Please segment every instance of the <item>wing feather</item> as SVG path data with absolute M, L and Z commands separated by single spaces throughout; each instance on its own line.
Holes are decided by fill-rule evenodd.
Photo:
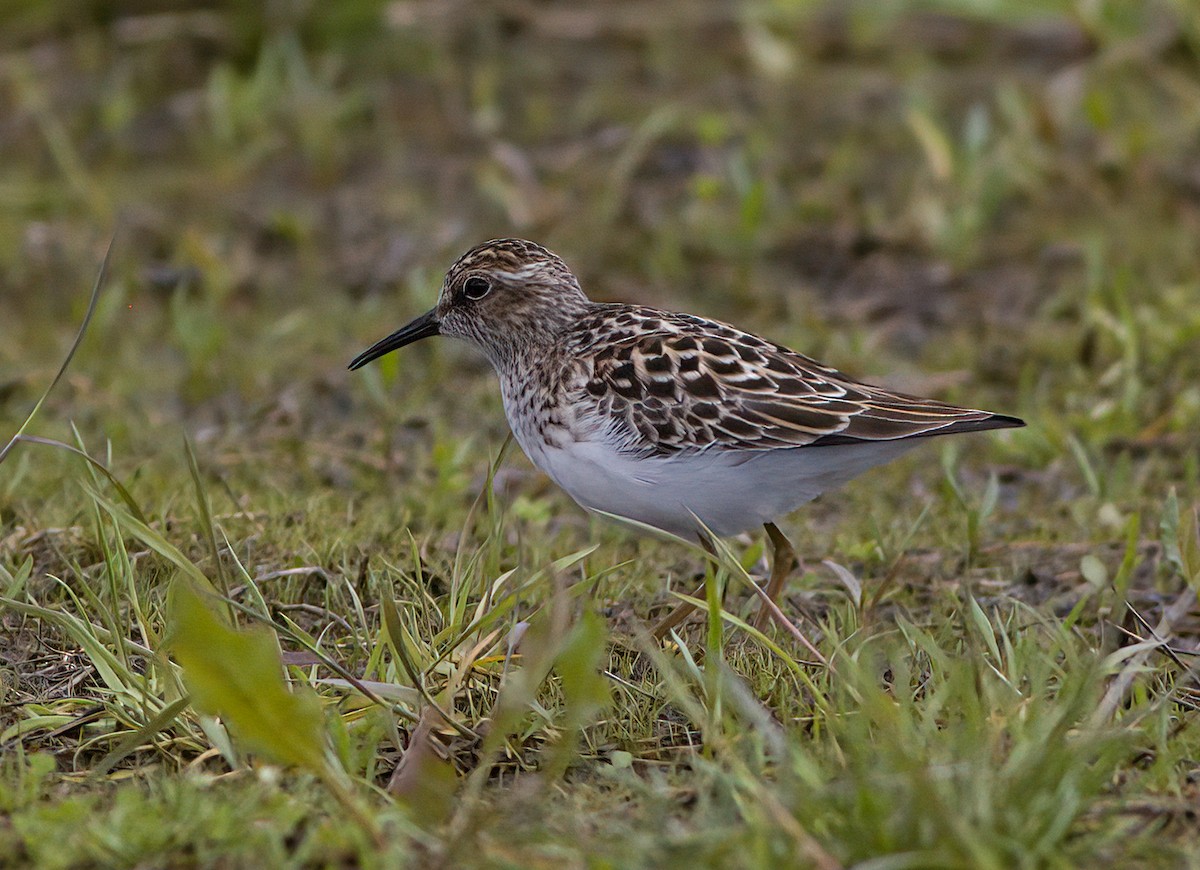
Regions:
M 608 428 L 631 452 L 665 454 L 711 449 L 766 450 L 886 441 L 1025 425 L 1016 418 L 883 389 L 856 380 L 795 351 L 716 321 L 631 306 L 602 306 L 619 309 L 651 329 L 623 328 L 618 337 L 606 339 L 602 319 L 580 324 L 576 358 L 587 363 L 579 398 L 593 402 Z

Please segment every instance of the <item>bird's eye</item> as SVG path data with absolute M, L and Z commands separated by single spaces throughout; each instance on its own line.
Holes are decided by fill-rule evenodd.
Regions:
M 465 281 L 463 287 L 463 295 L 468 299 L 473 300 L 477 300 L 481 299 L 489 293 L 492 288 L 491 283 L 484 278 L 476 276 L 472 276 Z

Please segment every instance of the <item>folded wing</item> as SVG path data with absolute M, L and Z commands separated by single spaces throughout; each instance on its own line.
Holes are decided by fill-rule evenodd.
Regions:
M 1017 418 L 943 403 L 864 384 L 796 352 L 727 325 L 688 315 L 638 309 L 642 325 L 652 319 L 654 330 L 632 330 L 633 335 L 595 346 L 585 388 L 615 437 L 626 434 L 632 451 L 668 454 L 716 447 L 751 450 L 809 447 L 886 441 L 1025 425 Z

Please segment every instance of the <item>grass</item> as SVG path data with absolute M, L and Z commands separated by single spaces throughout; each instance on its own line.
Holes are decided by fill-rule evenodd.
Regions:
M 326 15 L 298 6 L 126 12 L 102 4 L 18 3 L 0 30 L 0 198 L 0 443 L 29 424 L 0 467 L 0 865 L 744 866 L 903 867 L 1181 866 L 1195 864 L 1196 690 L 1200 387 L 1195 144 L 1200 125 L 1200 23 L 1188 3 L 872 4 L 682 4 L 650 18 L 637 7 L 478 5 L 362 2 Z M 564 254 L 594 298 L 637 300 L 731 319 L 872 380 L 1025 416 L 1029 429 L 930 445 L 785 520 L 806 562 L 785 602 L 816 654 L 779 629 L 749 630 L 763 543 L 733 540 L 714 566 L 697 551 L 588 519 L 506 444 L 499 394 L 484 362 L 450 343 L 426 342 L 354 375 L 343 372 L 352 354 L 433 301 L 443 268 L 475 240 L 509 234 L 532 236 Z M 712 581 L 701 615 L 660 649 L 643 633 L 647 621 L 706 574 Z M 40 405 L 88 309 L 88 290 L 115 230 L 107 280 L 70 368 Z

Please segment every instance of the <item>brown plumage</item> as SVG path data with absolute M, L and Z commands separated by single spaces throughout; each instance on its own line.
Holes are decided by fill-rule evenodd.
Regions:
M 483 351 L 499 375 L 508 423 L 525 453 L 583 507 L 683 536 L 728 535 L 764 524 L 777 553 L 766 597 L 776 598 L 793 562 L 790 546 L 772 520 L 869 468 L 896 457 L 927 436 L 1022 426 L 1018 418 L 944 403 L 865 384 L 783 346 L 714 320 L 638 306 L 590 302 L 563 261 L 538 244 L 503 238 L 470 249 L 448 270 L 436 308 L 373 345 L 350 364 L 352 369 L 421 338 L 442 334 L 464 339 Z
M 561 339 L 569 356 L 590 366 L 584 391 L 574 401 L 594 403 L 598 412 L 614 419 L 614 434 L 626 436 L 625 449 L 638 453 L 660 455 L 715 448 L 739 450 L 787 449 L 891 440 L 1023 425 L 1017 418 L 952 405 L 868 385 L 783 346 L 722 323 L 694 316 L 629 305 L 596 305 L 593 314 L 574 325 Z

